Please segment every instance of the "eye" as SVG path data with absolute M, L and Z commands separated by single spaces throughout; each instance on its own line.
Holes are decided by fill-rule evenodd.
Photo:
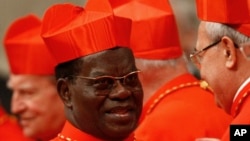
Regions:
M 98 79 L 94 80 L 94 87 L 99 90 L 103 90 L 111 88 L 113 86 L 114 80 L 112 78 L 108 77 L 99 77 L 101 78 L 96 78 Z
M 139 80 L 138 78 L 138 74 L 137 73 L 133 73 L 128 75 L 125 77 L 125 84 L 129 86 L 133 86 L 132 87 L 137 85 Z

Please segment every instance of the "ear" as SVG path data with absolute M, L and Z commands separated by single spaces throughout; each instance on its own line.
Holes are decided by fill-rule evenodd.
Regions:
M 234 43 L 232 39 L 226 36 L 224 36 L 223 38 L 222 36 L 222 41 L 221 41 L 223 44 L 223 54 L 225 57 L 226 61 L 225 65 L 226 67 L 231 69 L 232 68 L 236 65 L 237 57 L 236 52 L 236 48 Z
M 71 95 L 70 91 L 69 90 L 69 81 L 68 83 L 67 79 L 61 78 L 59 78 L 57 82 L 57 90 L 59 94 L 59 95 L 63 102 L 65 106 L 71 109 L 72 108 Z

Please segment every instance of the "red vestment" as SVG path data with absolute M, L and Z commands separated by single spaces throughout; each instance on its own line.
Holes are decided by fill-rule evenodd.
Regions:
M 80 130 L 75 127 L 70 123 L 67 120 L 66 122 L 61 132 L 62 133 L 59 133 L 57 137 L 50 141 L 69 141 L 67 140 L 74 141 L 103 141 L 103 140 L 86 133 Z M 133 141 L 134 139 L 133 135 L 130 136 L 130 137 L 123 141 Z
M 249 83 L 242 89 L 237 97 L 233 103 L 231 110 L 231 114 L 233 117 L 233 119 L 231 123 L 232 125 L 235 124 L 239 125 L 240 124 L 250 124 L 250 109 L 249 111 L 250 103 L 250 83 Z M 227 130 L 222 137 L 221 141 L 229 141 L 230 139 L 230 128 L 229 126 Z
M 23 135 L 22 131 L 17 122 L 15 118 L 7 114 L 1 106 L 0 109 L 0 141 L 31 141 L 31 139 L 29 139 Z
M 227 115 L 224 111 L 216 106 L 213 95 L 209 92 L 201 88 L 197 79 L 193 76 L 189 74 L 184 74 L 167 83 L 158 90 L 149 100 L 144 106 L 144 110 L 142 116 L 142 121 L 141 123 L 135 132 L 135 139 L 139 141 L 153 141 L 157 140 L 166 141 L 193 141 L 197 138 L 206 137 L 220 138 L 229 125 L 231 120 L 231 116 Z

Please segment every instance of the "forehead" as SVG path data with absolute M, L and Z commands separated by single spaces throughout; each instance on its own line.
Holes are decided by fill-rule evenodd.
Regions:
M 198 32 L 198 38 L 201 37 L 205 37 L 203 38 L 208 37 L 207 32 L 206 26 L 206 22 L 202 21 L 201 21 L 199 25 Z
M 113 49 L 104 51 L 91 55 L 87 56 L 83 58 L 84 63 L 83 64 L 83 71 L 88 72 L 102 72 L 106 74 L 111 74 L 115 72 L 122 72 L 126 73 L 136 69 L 135 64 L 134 55 L 133 57 L 132 51 L 128 48 L 117 48 Z
M 201 49 L 203 48 L 200 46 L 203 46 L 205 46 L 202 44 L 209 42 L 210 42 L 210 38 L 207 32 L 206 23 L 207 22 L 201 21 L 199 25 L 198 31 L 197 42 L 197 49 Z M 202 48 L 200 48 L 198 47 L 201 47 Z
M 47 77 L 31 75 L 15 75 L 11 74 L 9 79 L 7 83 L 7 87 L 11 89 L 30 89 L 36 87 L 40 87 L 38 86 L 44 85 L 45 82 L 49 82 L 46 80 L 50 80 Z

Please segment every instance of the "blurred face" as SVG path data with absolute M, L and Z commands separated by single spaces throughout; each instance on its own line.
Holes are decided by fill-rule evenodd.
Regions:
M 55 81 L 52 76 L 42 76 L 20 75 L 11 75 L 8 82 L 8 86 L 13 92 L 11 107 L 12 112 L 19 117 L 20 124 L 25 135 L 32 138 L 44 140 L 48 140 L 56 136 L 61 129 L 65 121 L 64 111 L 62 102 L 57 92 L 55 85 Z
M 75 77 L 73 83 L 68 83 L 69 94 L 72 97 L 65 101 L 67 107 L 73 111 L 68 113 L 68 117 L 76 127 L 83 131 L 103 139 L 115 139 L 120 140 L 125 138 L 137 127 L 137 123 L 142 109 L 143 92 L 138 76 L 137 71 L 132 53 L 128 48 L 120 48 L 118 49 L 105 51 L 84 57 L 82 69 L 78 76 L 90 77 L 95 79 Z M 113 80 L 109 79 L 115 77 Z
M 205 27 L 205 23 L 201 21 L 198 31 L 198 38 L 195 50 L 197 51 L 193 55 L 197 55 L 199 57 L 198 62 L 195 62 L 200 71 L 201 78 L 206 81 L 207 81 L 209 85 L 212 89 L 214 93 L 215 97 L 216 103 L 218 106 L 223 108 L 226 112 L 230 113 L 231 106 L 233 97 L 235 92 L 232 80 L 232 76 L 234 75 L 232 69 L 230 58 L 232 54 L 230 50 L 228 52 L 227 48 L 229 48 L 230 44 L 232 44 L 227 37 L 224 37 L 216 41 L 211 40 L 208 35 Z M 209 48 L 205 49 L 203 49 L 207 47 Z M 231 54 L 226 54 L 229 53 Z

